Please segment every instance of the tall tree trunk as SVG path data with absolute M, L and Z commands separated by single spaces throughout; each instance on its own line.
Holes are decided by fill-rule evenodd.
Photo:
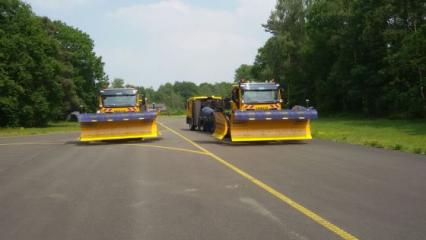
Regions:
M 426 93 L 425 94 L 426 90 L 423 84 L 422 74 L 419 68 L 418 71 L 418 72 L 420 80 L 420 87 L 421 95 L 423 102 L 423 108 L 425 112 L 426 110 L 426 95 L 425 97 Z
M 423 81 L 422 73 L 420 69 L 420 67 L 419 66 L 417 70 L 418 72 L 420 84 L 420 89 L 423 105 L 423 109 L 426 113 L 426 102 L 425 91 Z M 417 33 L 417 20 L 418 19 L 414 20 L 414 32 Z M 419 51 L 417 48 L 416 54 L 419 55 Z

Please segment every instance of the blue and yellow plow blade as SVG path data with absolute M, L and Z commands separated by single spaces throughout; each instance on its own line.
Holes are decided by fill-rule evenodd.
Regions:
M 226 118 L 223 112 L 213 112 L 215 121 L 215 130 L 213 134 L 214 137 L 220 140 L 221 140 L 228 134 L 229 126 L 228 120 Z
M 153 137 L 158 137 L 158 130 L 156 122 L 158 115 L 157 111 L 147 111 L 145 112 L 112 113 L 84 114 L 79 115 L 78 120 L 80 123 L 81 132 L 79 140 L 82 141 L 118 140 L 123 139 L 129 139 Z
M 268 110 L 238 111 L 233 112 L 228 122 L 223 113 L 215 113 L 216 125 L 215 133 L 212 135 L 221 140 L 228 132 L 224 129 L 228 129 L 232 142 L 245 141 L 265 141 L 288 140 L 303 140 L 312 139 L 310 124 L 310 119 L 316 119 L 318 116 L 316 109 L 308 109 L 304 110 Z

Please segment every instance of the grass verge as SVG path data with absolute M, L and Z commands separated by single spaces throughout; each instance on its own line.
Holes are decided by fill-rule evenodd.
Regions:
M 49 123 L 47 127 L 39 128 L 25 128 L 21 127 L 19 128 L 0 128 L 0 137 L 22 136 L 30 135 L 45 134 L 59 133 L 70 132 L 79 131 L 79 123 L 75 122 L 59 122 L 57 123 Z
M 49 123 L 47 127 L 35 128 L 25 128 L 21 127 L 15 128 L 0 128 L 0 137 L 24 136 L 30 135 L 47 134 L 62 133 L 80 131 L 79 124 L 78 122 L 58 122 L 54 123 Z M 163 114 L 159 116 L 162 118 L 181 118 L 186 116 L 184 115 L 172 115 L 168 116 L 164 114 L 163 116 Z
M 413 153 L 426 155 L 426 122 L 422 121 L 409 121 L 378 119 L 356 119 L 334 118 L 322 118 L 311 121 L 312 130 L 312 134 L 314 138 L 348 143 L 368 146 L 393 150 L 399 150 Z

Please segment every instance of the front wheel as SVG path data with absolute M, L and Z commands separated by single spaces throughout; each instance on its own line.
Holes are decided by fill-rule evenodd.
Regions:
M 200 130 L 202 131 L 206 131 L 206 128 L 205 123 L 201 123 L 199 127 Z
M 213 117 L 215 116 L 213 116 L 211 132 L 214 133 L 215 132 L 216 124 L 216 119 Z
M 192 123 L 189 123 L 189 128 L 192 132 L 193 131 L 196 129 L 196 125 L 195 127 Z

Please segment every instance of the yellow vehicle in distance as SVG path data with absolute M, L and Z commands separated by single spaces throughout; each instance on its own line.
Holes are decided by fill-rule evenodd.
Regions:
M 186 107 L 186 122 L 192 132 L 197 129 L 205 131 L 214 131 L 214 118 L 213 113 L 220 103 L 222 103 L 222 98 L 215 96 L 198 96 L 187 99 Z
M 286 140 L 299 140 L 312 139 L 310 127 L 310 119 L 316 119 L 318 116 L 316 109 L 296 106 L 291 110 L 283 109 L 284 97 L 284 91 L 275 81 L 265 82 L 247 82 L 243 79 L 241 82 L 232 86 L 231 109 L 230 114 L 223 111 L 214 111 L 215 125 L 215 130 L 213 136 L 218 139 L 222 139 L 229 134 L 232 141 L 263 141 Z
M 135 139 L 158 136 L 157 122 L 158 112 L 154 110 L 150 110 L 145 97 L 141 97 L 138 90 L 133 87 L 130 88 L 112 89 L 102 89 L 99 93 L 99 109 L 97 113 L 85 114 L 81 114 L 77 117 L 80 124 L 81 132 L 79 140 L 84 141 L 114 140 L 127 139 Z

